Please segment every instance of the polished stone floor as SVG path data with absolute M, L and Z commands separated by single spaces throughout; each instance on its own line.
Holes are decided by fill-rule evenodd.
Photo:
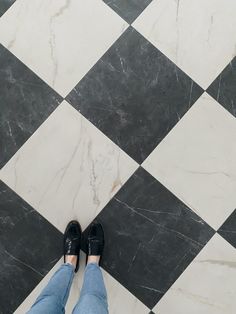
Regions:
M 236 167 L 236 0 L 50 0 L 0 0 L 0 264 L 0 314 L 22 314 L 27 311 L 39 292 L 62 262 L 62 234 L 69 220 L 78 218 L 84 231 L 95 218 L 103 224 L 106 237 L 106 243 L 102 267 L 108 291 L 110 314 L 234 314 L 236 307 Z M 84 262 L 74 281 L 66 312 L 70 314 L 78 296 L 82 281 Z

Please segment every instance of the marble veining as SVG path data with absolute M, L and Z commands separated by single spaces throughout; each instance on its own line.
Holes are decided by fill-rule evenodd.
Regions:
M 236 208 L 233 212 L 224 223 L 218 230 L 218 233 L 227 240 L 230 244 L 236 248 Z
M 236 147 L 235 143 L 236 125 L 236 59 L 235 54 L 236 0 L 57 0 L 53 1 L 41 0 L 0 0 L 0 270 L 0 314 L 25 314 L 62 261 L 62 234 L 69 220 L 78 219 L 86 236 L 89 224 L 96 218 L 103 224 L 105 232 L 105 247 L 102 268 L 107 289 L 110 314 L 235 314 L 236 250 Z M 70 314 L 79 296 L 85 264 L 85 255 L 82 251 L 80 270 L 75 276 L 65 314 Z
M 129 177 L 139 166 L 127 155 L 98 130 L 76 110 L 64 100 L 57 108 L 26 143 L 3 168 L 0 172 L 1 179 L 11 187 L 60 230 L 63 232 L 68 219 L 79 219 L 81 226 L 85 228 L 122 186 Z
M 235 17 L 236 3 L 234 0 L 228 0 L 227 5 L 223 5 L 222 0 L 197 0 L 153 0 L 143 13 L 136 19 L 132 25 L 154 45 L 176 64 L 181 69 L 203 88 L 206 89 L 232 59 L 235 55 L 235 50 L 236 40 L 235 33 L 236 21 Z
M 162 314 L 168 313 L 179 314 L 188 314 L 191 307 L 191 314 L 196 314 L 200 313 L 209 314 L 233 314 L 235 311 L 236 302 L 234 297 L 236 274 L 236 251 L 230 244 L 217 234 L 216 233 L 213 237 L 196 257 L 191 264 L 167 292 L 166 294 L 154 308 L 154 312 Z
M 0 313 L 9 314 L 13 313 L 15 309 L 19 306 L 24 299 L 35 287 L 55 264 L 61 256 L 62 235 L 55 227 L 50 224 L 29 205 L 0 180 L 0 256 L 1 260 L 0 271 L 1 275 L 0 286 Z
M 136 298 L 108 273 L 104 270 L 102 270 L 105 282 L 107 288 L 109 308 L 109 314 L 125 313 L 147 314 L 149 310 L 145 305 Z M 81 288 L 83 280 L 83 274 L 85 266 L 85 262 L 86 256 L 82 252 L 80 257 L 81 261 L 80 271 L 75 275 L 75 278 L 72 284 L 72 288 L 69 297 L 66 308 L 66 313 L 71 314 L 75 305 L 77 302 Z M 44 278 L 39 284 L 25 300 L 17 309 L 13 314 L 20 314 L 24 313 L 28 310 L 39 293 L 49 280 L 52 275 L 58 268 L 62 264 L 63 260 L 61 259 Z
M 126 28 L 129 25 L 122 19 L 102 1 L 98 0 L 88 0 L 84 1 L 70 0 L 45 1 L 39 0 L 30 1 L 24 0 L 18 0 L 10 11 L 6 12 L 0 20 L 0 42 L 12 52 L 50 86 L 58 92 L 61 96 L 65 97 L 99 59 L 104 53 L 123 32 Z M 83 35 L 86 28 L 86 36 Z M 93 26 L 96 21 L 96 28 Z M 7 25 L 11 25 L 10 29 Z
M 195 83 L 183 72 L 135 30 L 131 26 L 105 54 L 92 69 L 79 83 L 67 97 L 66 99 L 88 119 L 140 164 L 161 141 L 203 92 L 201 88 Z
M 232 114 L 236 117 L 236 91 L 235 87 L 236 81 L 236 57 L 233 58 L 233 59 L 228 65 L 214 81 L 209 87 L 206 91 L 213 97 L 222 105 Z
M 221 226 L 228 217 L 235 210 L 236 196 L 234 192 L 236 189 L 236 167 L 235 163 L 236 153 L 236 148 L 234 134 L 236 134 L 236 127 L 235 118 L 210 96 L 206 93 L 204 93 L 175 127 L 144 162 L 143 167 L 148 171 L 186 204 L 216 230 Z
M 24 143 L 61 102 L 62 98 L 45 83 L 40 79 L 13 55 L 0 44 L 0 109 L 1 107 L 0 116 L 0 169 Z
M 161 298 L 213 235 L 216 232 L 190 209 L 179 200 L 155 179 L 143 169 L 139 168 L 96 218 L 104 225 L 105 234 L 108 234 L 102 266 L 123 285 L 127 288 L 148 307 L 152 308 Z M 114 243 L 116 243 L 116 248 L 114 251 Z

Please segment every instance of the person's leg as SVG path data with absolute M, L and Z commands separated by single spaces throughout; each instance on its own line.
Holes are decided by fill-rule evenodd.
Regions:
M 59 269 L 53 276 L 46 287 L 43 290 L 32 307 L 27 313 L 30 314 L 65 314 L 65 306 L 68 298 L 71 285 L 74 277 L 74 273 L 78 271 L 79 265 L 79 258 L 81 238 L 81 227 L 77 221 L 71 221 L 67 226 L 64 235 L 64 263 Z
M 73 314 L 107 314 L 108 312 L 107 295 L 101 270 L 99 266 L 101 256 L 103 252 L 104 246 L 104 232 L 101 224 L 95 221 L 90 227 L 88 234 L 87 243 L 87 265 L 85 270 L 83 286 L 81 291 L 80 298 L 78 302 L 73 311 Z
M 85 270 L 83 286 L 81 290 L 80 298 L 78 302 L 73 311 L 73 314 L 108 314 L 107 294 L 101 270 L 97 263 L 88 263 Z
M 75 268 L 72 264 L 66 263 L 61 266 L 56 272 L 50 280 L 47 286 L 43 290 L 31 308 L 26 314 L 65 314 L 65 307 L 69 294 L 70 289 L 74 276 L 74 272 Z

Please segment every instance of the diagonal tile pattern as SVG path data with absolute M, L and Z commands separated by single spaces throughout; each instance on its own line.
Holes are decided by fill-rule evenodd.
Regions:
M 224 238 L 233 246 L 236 248 L 236 208 L 234 211 L 228 218 L 224 223 L 218 230 L 218 233 Z
M 118 145 L 140 164 L 166 135 L 203 92 L 201 88 L 195 83 L 136 31 L 131 26 L 107 52 L 67 97 L 68 101 Z
M 236 175 L 236 147 L 235 143 L 236 125 L 235 118 L 205 92 L 198 100 L 177 125 L 162 142 L 144 162 L 142 166 L 158 179 L 178 197 L 216 230 L 217 230 L 233 211 L 236 203 L 236 183 L 235 179 Z
M 16 0 L 1 0 L 0 5 L 0 17 L 9 9 Z
M 143 169 L 139 168 L 103 210 L 96 219 L 102 223 L 105 234 L 109 235 L 106 240 L 105 257 L 103 260 L 103 267 L 145 304 L 150 308 L 156 304 L 202 248 L 214 234 L 214 230 L 210 227 L 155 179 Z M 119 249 L 114 249 L 114 242 L 116 245 Z
M 236 83 L 236 56 L 227 66 L 208 88 L 207 92 L 213 97 L 222 105 L 232 114 L 236 117 L 236 91 L 235 87 Z
M 80 220 L 81 227 L 85 228 L 133 173 L 138 165 L 97 129 L 68 103 L 64 101 L 41 126 L 28 141 L 14 156 L 1 171 L 0 178 L 11 187 L 63 233 L 69 217 Z
M 141 302 L 136 298 L 117 281 L 104 270 L 102 270 L 108 294 L 109 310 L 109 314 L 126 313 L 144 314 L 144 313 L 148 314 L 148 308 Z M 40 283 L 17 309 L 13 314 L 21 314 L 26 312 L 30 308 L 40 292 L 49 280 L 53 274 L 63 262 L 61 259 L 44 278 Z M 66 309 L 66 313 L 72 313 L 75 304 L 76 304 L 80 290 L 82 286 L 83 274 L 85 262 L 85 255 L 81 253 L 81 263 L 80 272 L 76 274 L 75 279 L 73 285 L 72 293 L 70 294 Z
M 236 20 L 235 18 L 236 4 L 235 0 L 229 0 L 226 5 L 220 0 L 176 0 L 154 0 L 138 18 L 134 23 L 133 26 L 179 67 L 198 83 L 202 88 L 206 89 L 219 74 L 235 55 L 235 51 L 236 39 L 235 34 Z
M 106 4 L 99 0 L 90 0 L 82 1 L 72 0 L 68 1 L 60 0 L 48 2 L 47 0 L 38 0 L 32 1 L 22 0 L 18 0 L 12 9 L 3 16 L 0 21 L 0 42 L 18 57 L 22 61 L 62 96 L 66 96 L 70 91 L 96 62 L 116 39 L 120 36 L 127 26 L 127 23 L 116 15 Z M 91 20 L 96 21 L 96 27 L 89 23 Z M 83 35 L 86 28 L 86 36 Z
M 127 1 L 121 0 L 102 0 L 108 5 L 118 14 L 125 20 L 130 24 L 137 18 L 146 7 L 150 4 L 152 0 L 131 0 Z
M 61 256 L 61 252 L 62 234 L 53 226 L 40 215 L 29 205 L 14 192 L 2 182 L 0 180 L 0 252 L 1 262 L 0 271 L 1 275 L 0 286 L 0 313 L 11 314 L 20 304 L 42 279 L 58 260 Z
M 174 284 L 153 310 L 157 313 L 164 314 L 168 313 L 179 314 L 188 314 L 191 308 L 191 314 L 196 314 L 200 313 L 207 314 L 222 314 L 224 313 L 231 314 L 235 313 L 236 301 L 234 297 L 234 293 L 236 276 L 236 250 L 227 242 L 218 235 L 216 234 L 208 243 L 182 275 Z
M 110 313 L 145 314 L 152 313 L 169 314 L 231 314 L 235 312 L 236 196 L 235 138 L 236 130 L 235 112 L 236 96 L 235 92 L 236 72 L 235 49 L 236 5 L 234 0 L 180 0 L 79 0 L 34 0 L 1 0 L 0 5 L 0 242 L 0 314 L 25 314 L 39 292 L 60 264 L 62 231 L 70 219 L 79 219 L 84 230 L 96 216 L 104 225 L 107 244 L 102 266 L 108 291 Z M 82 279 L 82 270 L 75 278 L 66 311 L 70 314 L 78 297 Z
M 12 54 L 0 44 L 0 92 L 1 96 L 0 101 L 1 110 L 0 119 L 0 169 L 34 132 L 59 104 L 63 99 L 43 81 L 39 78 Z

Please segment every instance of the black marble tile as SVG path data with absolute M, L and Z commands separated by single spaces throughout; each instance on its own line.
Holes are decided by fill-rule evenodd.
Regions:
M 147 306 L 152 309 L 213 235 L 216 232 L 191 210 L 147 172 L 140 167 L 95 219 L 103 224 L 105 235 L 105 245 L 104 256 L 102 262 L 102 267 L 107 271 Z M 88 228 L 86 229 L 84 235 L 85 239 Z
M 62 234 L 8 187 L 4 183 L 0 181 L 0 274 L 0 313 L 11 314 L 23 301 L 60 258 L 62 254 Z
M 16 0 L 1 0 L 0 3 L 0 17 L 7 11 Z
M 128 23 L 131 24 L 142 12 L 152 1 L 153 0 L 102 0 L 107 4 Z
M 105 54 L 72 91 L 67 97 L 68 101 L 103 132 L 140 164 L 145 159 L 181 118 L 202 93 L 202 89 L 197 85 L 181 70 L 135 30 L 131 26 Z
M 224 223 L 218 230 L 218 233 L 224 238 L 233 246 L 236 248 L 236 208 L 234 211 L 228 218 Z
M 62 101 L 62 97 L 60 96 L 38 77 L 12 54 L 0 44 L 0 130 L 0 168 L 4 165 L 50 114 L 58 105 Z
M 236 117 L 236 57 L 234 57 L 234 58 L 230 63 L 215 80 L 209 87 L 206 91 L 214 98 L 222 105 L 233 115 Z

